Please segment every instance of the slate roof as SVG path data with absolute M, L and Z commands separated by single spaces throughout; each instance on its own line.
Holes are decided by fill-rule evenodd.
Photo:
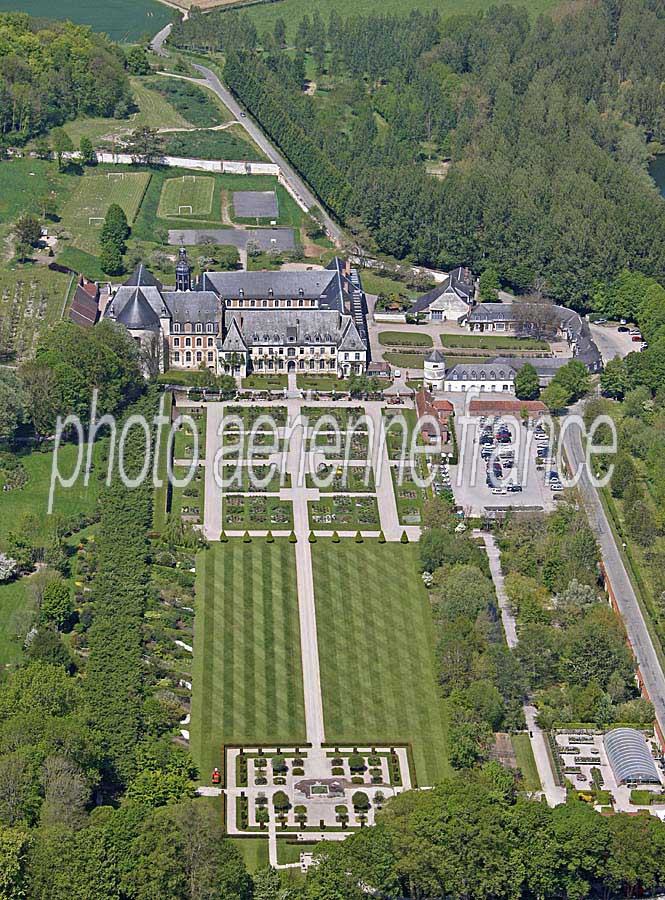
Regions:
M 124 284 L 128 286 L 146 286 L 155 287 L 160 291 L 162 288 L 162 283 L 141 263 L 139 263 Z
M 512 365 L 506 363 L 499 360 L 493 360 L 487 363 L 456 364 L 446 375 L 446 380 L 461 381 L 473 380 L 474 381 L 506 381 L 514 379 L 516 372 Z
M 76 290 L 69 311 L 68 315 L 71 320 L 80 325 L 87 327 L 93 326 L 97 321 L 99 317 L 99 309 L 98 305 L 99 289 L 97 285 L 93 282 L 85 282 L 81 276 L 77 285 Z
M 516 316 L 515 312 L 513 308 L 514 304 L 490 303 L 483 303 L 478 305 L 468 313 L 468 322 L 485 322 L 502 321 L 506 322 L 515 320 Z
M 411 313 L 420 312 L 428 308 L 435 301 L 449 290 L 453 291 L 459 299 L 471 305 L 475 291 L 472 279 L 467 269 L 459 267 L 449 273 L 446 278 L 430 291 L 417 298 L 410 310 Z
M 321 309 L 336 309 L 343 312 L 343 301 L 338 273 L 333 269 L 307 271 L 235 272 L 206 272 L 203 276 L 203 289 L 216 292 L 222 299 L 288 299 L 295 300 L 302 299 L 319 300 Z
M 163 294 L 164 301 L 174 322 L 178 323 L 182 326 L 187 323 L 215 323 L 215 331 L 219 331 L 220 301 L 217 295 L 211 291 L 168 291 Z
M 240 332 L 237 321 L 234 319 L 231 324 L 226 336 L 223 341 L 220 349 L 224 352 L 230 352 L 245 353 L 247 350 L 247 346 Z
M 349 349 L 365 350 L 366 346 L 359 337 L 350 317 L 333 310 L 307 309 L 277 309 L 267 308 L 244 310 L 233 308 L 225 309 L 226 324 L 230 330 L 232 321 L 237 321 L 239 328 L 248 347 L 256 345 L 282 344 L 294 346 L 316 344 L 334 344 L 339 347 L 342 340 L 348 334 L 348 340 L 354 344 Z
M 355 325 L 352 319 L 349 319 L 341 340 L 338 346 L 338 350 L 346 352 L 351 351 L 366 351 L 366 345 L 361 338 Z
M 517 372 L 526 364 L 531 364 L 540 376 L 552 376 L 570 360 L 567 358 L 532 357 L 534 358 L 514 358 L 496 357 L 493 362 L 514 368 Z
M 154 329 L 159 327 L 159 318 L 143 292 L 142 288 L 135 288 L 131 297 L 123 306 L 119 313 L 115 317 L 118 322 L 130 330 L 134 330 Z
M 430 362 L 438 364 L 445 364 L 445 358 L 443 354 L 435 347 L 425 358 L 425 362 Z

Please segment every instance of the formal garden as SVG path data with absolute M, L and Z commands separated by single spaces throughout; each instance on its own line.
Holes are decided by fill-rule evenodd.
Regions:
M 267 529 L 279 531 L 290 530 L 293 524 L 293 514 L 292 503 L 272 496 L 244 496 L 240 494 L 225 494 L 223 498 L 223 526 L 225 530 L 237 530 L 241 529 L 258 530 L 263 530 Z
M 372 496 L 363 496 L 357 497 L 341 494 L 322 498 L 316 501 L 308 501 L 310 527 L 315 530 L 377 530 L 379 526 L 379 514 L 376 498 Z

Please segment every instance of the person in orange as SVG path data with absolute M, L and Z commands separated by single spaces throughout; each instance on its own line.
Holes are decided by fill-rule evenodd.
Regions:
M 221 781 L 221 775 L 217 767 L 216 766 L 213 770 L 212 775 L 212 783 L 215 784 L 219 784 Z

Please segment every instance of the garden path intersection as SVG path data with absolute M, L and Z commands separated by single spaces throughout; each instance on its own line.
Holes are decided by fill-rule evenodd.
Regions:
M 380 525 L 360 529 L 364 538 L 377 537 L 381 528 L 387 542 L 399 542 L 405 531 L 410 541 L 419 539 L 420 527 L 400 525 L 385 434 L 382 403 L 351 401 L 330 406 L 324 402 L 304 400 L 298 391 L 292 391 L 285 402 L 261 404 L 261 412 L 275 406 L 276 437 L 280 452 L 266 454 L 251 461 L 230 455 L 225 436 L 229 414 L 247 410 L 248 422 L 257 416 L 256 402 L 206 403 L 205 459 L 197 463 L 205 469 L 205 495 L 203 533 L 209 541 L 246 536 L 245 529 L 224 528 L 225 497 L 239 489 L 228 487 L 229 465 L 237 471 L 237 466 L 272 465 L 281 475 L 278 491 L 272 483 L 267 491 L 253 490 L 249 479 L 243 481 L 245 497 L 273 496 L 290 505 L 293 530 L 306 736 L 306 744 L 298 747 L 243 746 L 241 763 L 241 749 L 226 747 L 225 769 L 226 825 L 229 834 L 248 834 L 240 810 L 245 809 L 245 824 L 261 820 L 255 816 L 262 803 L 271 811 L 267 827 L 271 865 L 277 865 L 277 834 L 283 830 L 273 814 L 273 795 L 283 790 L 289 798 L 292 807 L 285 817 L 290 837 L 310 841 L 323 837 L 313 826 L 322 825 L 326 838 L 341 839 L 348 833 L 347 828 L 374 822 L 375 794 L 386 797 L 412 786 L 410 764 L 406 747 L 395 745 L 392 764 L 399 767 L 398 785 L 391 774 L 391 749 L 387 746 L 326 746 L 317 628 L 310 522 L 310 506 L 326 496 L 325 490 L 310 486 L 324 459 L 329 471 L 345 466 L 371 471 Z M 312 421 L 319 409 L 321 415 L 341 416 L 340 437 L 344 447 L 346 411 L 365 416 L 358 429 L 368 435 L 366 459 L 341 459 L 316 449 L 316 428 L 325 433 L 326 423 Z M 379 755 L 372 771 L 382 770 L 378 785 L 365 782 L 360 786 L 372 802 L 370 809 L 362 814 L 350 801 L 359 784 L 352 783 L 348 757 L 357 750 L 369 757 Z M 333 758 L 338 755 L 344 756 L 343 792 L 336 801 L 348 803 L 349 820 L 340 822 L 332 796 L 317 796 L 317 785 L 326 785 L 329 791 L 339 790 L 331 782 L 340 782 L 338 763 L 333 773 Z M 272 773 L 272 754 L 286 755 L 289 766 L 285 778 L 256 786 L 256 780 L 265 781 L 257 761 L 265 757 L 268 773 Z M 299 829 L 294 809 L 306 807 L 308 827 Z M 268 527 L 247 529 L 250 539 L 265 539 Z M 276 539 L 289 537 L 291 529 L 271 528 Z M 356 530 L 337 529 L 340 537 L 354 537 Z M 331 536 L 332 528 L 315 529 L 316 536 Z M 367 498 L 368 492 L 348 491 L 349 496 Z M 300 758 L 302 765 L 294 766 L 291 760 Z M 261 831 L 259 826 L 251 824 L 251 831 Z

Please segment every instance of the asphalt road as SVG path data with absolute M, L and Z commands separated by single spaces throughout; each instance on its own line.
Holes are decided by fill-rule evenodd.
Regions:
M 342 242 L 343 236 L 342 230 L 323 209 L 319 201 L 300 177 L 273 145 L 250 117 L 245 112 L 233 95 L 220 81 L 216 75 L 207 67 L 197 64 L 193 64 L 194 68 L 201 73 L 205 82 L 210 89 L 214 91 L 221 100 L 229 109 L 254 141 L 272 162 L 279 166 L 285 178 L 298 196 L 302 199 L 308 208 L 317 207 L 321 209 L 325 226 L 330 238 L 338 244 Z
M 636 656 L 644 683 L 654 707 L 656 717 L 661 729 L 665 732 L 665 679 L 634 591 L 623 562 L 597 491 L 592 485 L 584 463 L 584 454 L 580 431 L 577 426 L 571 426 L 565 431 L 564 446 L 568 459 L 574 471 L 580 469 L 582 474 L 578 484 L 588 513 L 591 526 L 599 543 L 606 573 L 613 590 L 625 626 L 629 641 Z

